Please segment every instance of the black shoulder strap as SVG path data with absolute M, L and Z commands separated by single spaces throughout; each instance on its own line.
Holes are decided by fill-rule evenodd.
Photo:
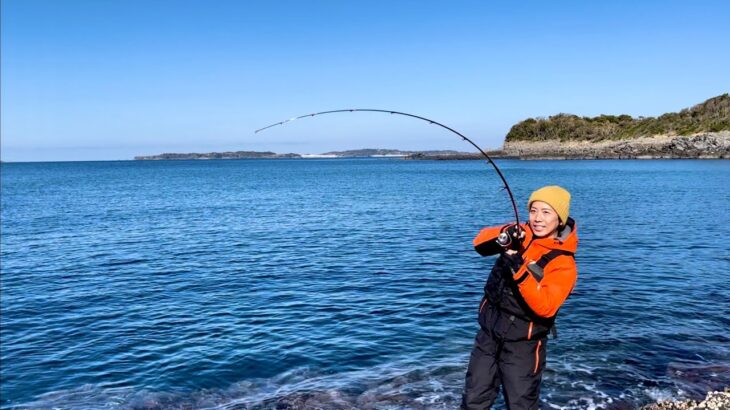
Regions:
M 540 258 L 536 263 L 543 269 L 551 261 L 557 257 L 563 255 L 574 257 L 574 253 L 572 252 L 561 250 L 551 250 Z
M 564 255 L 574 257 L 574 253 L 561 250 L 551 250 L 540 258 L 538 261 L 527 264 L 527 269 L 532 275 L 538 283 L 541 281 L 544 276 L 544 269 L 549 263 L 551 261 L 559 256 Z M 557 339 L 557 331 L 554 323 L 554 319 L 557 315 L 557 311 L 552 320 L 549 326 L 554 339 Z M 526 278 L 526 273 L 522 279 Z
M 551 250 L 540 258 L 538 261 L 528 264 L 527 269 L 538 282 L 540 282 L 544 276 L 544 269 L 548 264 L 551 261 L 557 257 L 564 255 L 574 257 L 574 253 L 568 251 L 560 250 Z

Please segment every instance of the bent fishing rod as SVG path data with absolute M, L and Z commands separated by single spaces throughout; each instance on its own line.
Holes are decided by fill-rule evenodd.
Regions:
M 328 114 L 352 112 L 368 112 L 385 113 L 405 116 L 425 121 L 431 124 L 436 125 L 449 131 L 457 135 L 477 149 L 493 167 L 501 179 L 504 184 L 504 188 L 507 192 L 511 201 L 514 212 L 517 229 L 517 235 L 519 236 L 520 227 L 518 209 L 512 192 L 503 174 L 491 157 L 475 143 L 470 139 L 461 133 L 450 127 L 436 121 L 420 116 L 397 111 L 378 109 L 339 109 L 319 112 L 298 116 L 266 126 L 255 131 L 257 133 L 276 126 L 282 125 L 300 119 Z

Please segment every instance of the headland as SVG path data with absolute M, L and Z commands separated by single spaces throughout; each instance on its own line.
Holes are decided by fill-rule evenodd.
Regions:
M 595 117 L 585 117 L 562 113 L 548 117 L 529 118 L 512 126 L 500 149 L 485 151 L 493 158 L 532 159 L 730 159 L 730 95 L 726 93 L 709 99 L 692 107 L 654 117 L 634 117 L 627 115 L 602 115 Z M 445 150 L 420 151 L 376 148 L 359 149 L 312 154 L 241 151 L 198 153 L 165 153 L 157 155 L 136 156 L 134 160 L 244 159 L 269 158 L 400 158 L 412 160 L 473 160 L 484 159 L 480 153 Z
M 603 115 L 595 117 L 581 117 L 570 114 L 559 114 L 546 118 L 529 118 L 513 126 L 505 138 L 503 150 L 506 154 L 524 159 L 613 159 L 730 158 L 730 95 L 723 94 L 687 109 L 654 117 L 642 117 L 634 118 L 628 115 Z

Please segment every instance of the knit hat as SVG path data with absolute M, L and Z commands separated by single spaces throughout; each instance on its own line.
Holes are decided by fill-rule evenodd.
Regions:
M 528 210 L 534 201 L 541 201 L 546 203 L 554 209 L 560 218 L 561 224 L 565 224 L 569 215 L 570 202 L 571 196 L 569 192 L 560 186 L 552 185 L 554 186 L 545 186 L 533 192 L 529 198 L 528 203 Z

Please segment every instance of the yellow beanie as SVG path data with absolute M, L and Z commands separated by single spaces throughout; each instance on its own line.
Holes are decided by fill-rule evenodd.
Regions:
M 565 224 L 569 215 L 570 202 L 571 196 L 569 192 L 562 187 L 553 185 L 555 186 L 545 186 L 533 192 L 528 201 L 528 210 L 534 201 L 541 201 L 546 203 L 554 209 L 558 215 L 562 224 Z

